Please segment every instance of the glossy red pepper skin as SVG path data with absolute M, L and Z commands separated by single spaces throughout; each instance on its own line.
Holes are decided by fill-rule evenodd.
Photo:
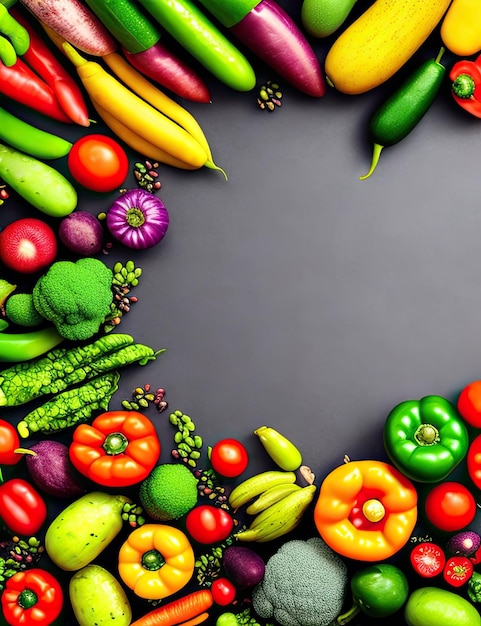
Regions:
M 78 85 L 40 36 L 36 32 L 26 18 L 13 7 L 9 12 L 28 32 L 30 39 L 30 45 L 27 51 L 23 56 L 23 60 L 51 87 L 62 109 L 73 122 L 85 127 L 89 127 L 90 123 L 87 107 L 81 91 Z
M 450 72 L 450 78 L 453 84 L 451 89 L 453 97 L 456 103 L 465 110 L 476 117 L 481 118 L 481 55 L 479 55 L 475 61 L 467 60 L 461 60 L 455 63 Z M 458 95 L 463 91 L 465 96 Z
M 53 90 L 34 73 L 22 59 L 18 59 L 16 63 L 11 67 L 7 67 L 0 62 L 0 92 L 11 99 L 55 120 L 67 123 L 71 123 L 71 121 L 63 111 L 58 103 Z
M 479 489 L 481 489 L 481 434 L 475 437 L 470 444 L 467 455 L 467 467 L 469 476 L 474 485 Z
M 46 504 L 43 498 L 37 490 L 25 480 L 20 478 L 13 478 L 0 485 L 0 514 L 3 522 L 11 532 L 20 535 L 29 537 L 35 535 L 42 527 L 47 517 L 47 509 Z
M 14 451 L 20 447 L 19 435 L 16 428 L 6 420 L 0 419 L 0 465 L 14 465 L 20 461 L 23 455 Z
M 3 613 L 10 626 L 50 626 L 59 615 L 63 607 L 64 597 L 61 585 L 51 573 L 40 568 L 33 568 L 23 571 L 19 571 L 7 580 L 1 599 Z

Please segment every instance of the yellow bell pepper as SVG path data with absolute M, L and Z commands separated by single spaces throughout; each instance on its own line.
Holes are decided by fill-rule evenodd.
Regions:
M 453 53 L 462 57 L 474 55 L 481 51 L 481 4 L 480 0 L 453 0 L 443 19 L 440 30 L 441 38 L 445 47 Z
M 336 468 L 326 477 L 321 485 L 314 511 L 314 520 L 318 531 L 322 538 L 334 551 L 348 558 L 364 561 L 379 561 L 390 557 L 401 549 L 408 541 L 417 521 L 417 492 L 410 480 L 389 464 L 374 460 L 350 461 Z
M 131 532 L 127 539 L 122 545 L 119 551 L 119 574 L 125 584 L 138 596 L 145 599 L 154 600 L 162 599 L 175 593 L 184 587 L 190 580 L 193 574 L 195 561 L 194 553 L 188 537 L 180 530 L 172 526 L 152 523 L 143 525 Z

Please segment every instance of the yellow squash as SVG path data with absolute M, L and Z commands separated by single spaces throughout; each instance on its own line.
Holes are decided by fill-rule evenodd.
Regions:
M 453 0 L 442 22 L 440 34 L 445 47 L 453 53 L 459 56 L 470 56 L 478 53 L 481 49 L 481 0 Z
M 377 0 L 339 36 L 329 50 L 325 60 L 325 72 L 329 83 L 339 91 L 348 94 L 358 94 L 366 92 L 380 85 L 393 76 L 413 55 L 438 25 L 452 0 Z

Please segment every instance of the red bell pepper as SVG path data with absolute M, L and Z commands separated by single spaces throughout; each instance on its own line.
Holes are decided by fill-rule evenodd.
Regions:
M 55 577 L 48 571 L 38 568 L 32 568 L 16 573 L 7 580 L 1 601 L 4 616 L 10 626 L 49 626 L 60 614 L 63 607 L 64 597 L 62 587 Z
M 23 455 L 15 452 L 16 449 L 20 449 L 20 442 L 17 430 L 14 426 L 5 420 L 0 419 L 0 465 L 14 465 L 20 461 Z M 1 477 L 1 469 L 0 471 L 0 479 Z
M 452 83 L 451 91 L 455 102 L 465 110 L 476 117 L 481 118 L 481 55 L 479 55 L 475 61 L 465 60 L 461 60 L 455 63 L 451 69 L 450 76 Z
M 145 479 L 156 465 L 160 455 L 161 445 L 154 425 L 148 417 L 136 411 L 112 411 L 101 414 L 90 424 L 81 424 L 74 431 L 69 450 L 70 459 L 77 470 L 94 482 L 103 486 L 124 487 L 138 483 Z
M 476 436 L 470 444 L 466 458 L 469 477 L 475 486 L 479 489 L 481 489 L 481 434 Z
M 0 92 L 12 99 L 49 117 L 62 122 L 71 123 L 71 121 L 60 107 L 53 91 L 45 82 L 32 71 L 22 59 L 17 59 L 17 63 L 7 68 L 4 64 L 0 63 Z
M 47 516 L 47 509 L 46 504 L 43 498 L 35 488 L 22 478 L 13 478 L 0 485 L 0 514 L 3 522 L 9 530 L 18 535 L 29 536 L 35 535 L 43 525 Z
M 27 51 L 23 56 L 23 60 L 45 81 L 53 91 L 58 102 L 65 113 L 72 121 L 87 128 L 90 124 L 86 103 L 79 86 L 27 20 L 20 12 L 13 8 L 9 12 L 28 32 L 30 39 L 30 45 Z

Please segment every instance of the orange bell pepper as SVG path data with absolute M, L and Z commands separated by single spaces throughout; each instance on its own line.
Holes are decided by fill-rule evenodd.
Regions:
M 194 552 L 187 536 L 179 529 L 169 525 L 152 523 L 143 525 L 133 531 L 122 545 L 119 551 L 119 574 L 125 584 L 138 596 L 145 599 L 154 600 L 162 599 L 175 593 L 184 587 L 191 579 L 194 571 L 195 559 Z
M 412 483 L 394 467 L 384 462 L 373 460 L 346 462 L 328 474 L 321 485 L 314 511 L 314 520 L 318 531 L 324 541 L 336 552 L 348 558 L 364 561 L 379 561 L 390 557 L 400 550 L 408 541 L 417 521 L 417 492 Z
M 75 468 L 88 478 L 99 485 L 115 487 L 124 487 L 136 484 L 145 479 L 156 465 L 161 451 L 161 445 L 155 426 L 148 417 L 138 411 L 107 411 L 94 419 L 91 424 L 80 424 L 74 431 L 69 449 L 69 456 Z

